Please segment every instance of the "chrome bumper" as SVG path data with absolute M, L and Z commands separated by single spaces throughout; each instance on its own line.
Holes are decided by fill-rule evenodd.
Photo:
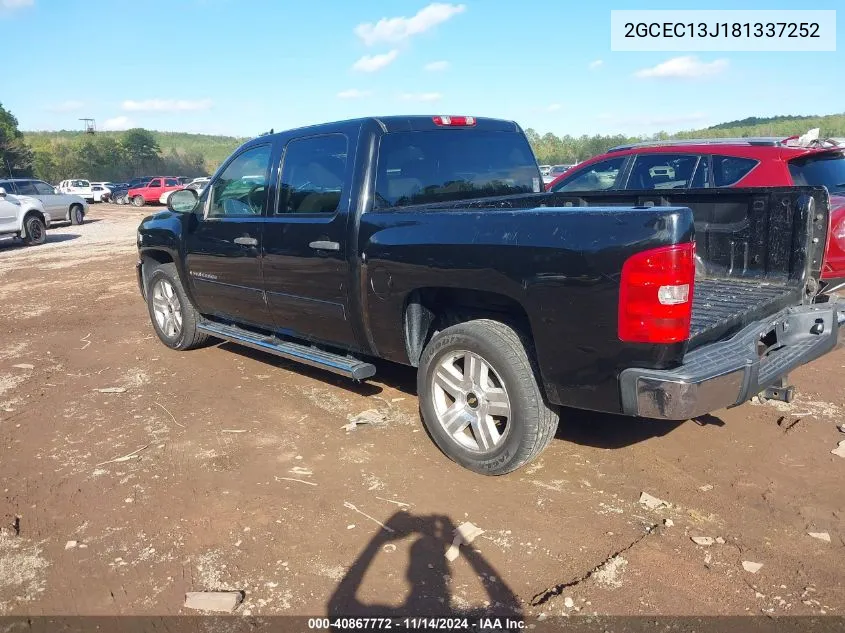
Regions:
M 729 339 L 697 348 L 686 355 L 681 366 L 672 370 L 626 369 L 620 375 L 622 408 L 625 414 L 657 419 L 685 420 L 726 407 L 738 405 L 776 383 L 790 371 L 821 356 L 838 346 L 839 326 L 845 323 L 845 304 L 831 303 L 790 308 L 767 319 L 748 326 Z

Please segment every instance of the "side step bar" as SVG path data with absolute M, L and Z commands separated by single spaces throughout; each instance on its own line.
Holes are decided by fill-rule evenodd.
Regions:
M 332 353 L 313 347 L 280 339 L 233 326 L 207 321 L 197 324 L 199 330 L 209 335 L 312 366 L 326 370 L 357 380 L 362 380 L 372 377 L 376 372 L 375 365 L 352 358 Z

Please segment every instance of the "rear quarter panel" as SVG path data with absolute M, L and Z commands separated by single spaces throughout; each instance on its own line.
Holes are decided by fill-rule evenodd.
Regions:
M 617 380 L 618 372 L 629 366 L 667 367 L 680 362 L 685 344 L 665 346 L 621 343 L 617 335 L 619 277 L 623 263 L 635 251 L 692 240 L 693 230 L 692 213 L 684 208 L 645 209 L 594 208 L 586 209 L 540 208 L 520 210 L 482 209 L 447 210 L 411 210 L 368 213 L 362 216 L 359 240 L 364 257 L 360 285 L 368 335 L 378 355 L 398 362 L 409 363 L 402 322 L 408 297 L 414 290 L 432 287 L 479 290 L 504 295 L 520 304 L 528 316 L 540 372 L 551 401 L 581 408 L 611 411 L 621 410 Z

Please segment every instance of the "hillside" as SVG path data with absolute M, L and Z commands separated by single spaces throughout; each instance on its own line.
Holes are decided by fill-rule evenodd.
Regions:
M 761 136 L 787 136 L 804 133 L 810 129 L 818 127 L 823 137 L 840 137 L 845 136 L 845 113 L 820 116 L 778 116 L 766 118 L 751 117 L 741 120 L 723 123 L 701 130 L 687 131 L 672 135 L 678 138 L 694 138 Z
M 161 149 L 162 154 L 166 155 L 171 153 L 186 154 L 201 154 L 210 168 L 222 162 L 229 154 L 247 139 L 234 137 L 149 130 Z M 36 131 L 24 132 L 24 138 L 34 150 L 45 148 L 54 143 L 74 143 L 84 140 L 86 134 L 81 131 Z M 117 141 L 123 136 L 124 132 L 97 132 L 97 137 L 110 137 Z

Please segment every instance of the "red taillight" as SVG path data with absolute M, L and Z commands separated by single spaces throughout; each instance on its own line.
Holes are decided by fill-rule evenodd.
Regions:
M 471 116 L 451 116 L 441 115 L 439 116 L 434 116 L 433 119 L 434 123 L 439 126 L 462 127 L 476 126 L 476 118 Z
M 657 248 L 635 254 L 626 260 L 622 269 L 619 298 L 618 335 L 621 340 L 629 342 L 656 343 L 673 343 L 689 339 L 695 272 L 695 243 L 691 243 Z

